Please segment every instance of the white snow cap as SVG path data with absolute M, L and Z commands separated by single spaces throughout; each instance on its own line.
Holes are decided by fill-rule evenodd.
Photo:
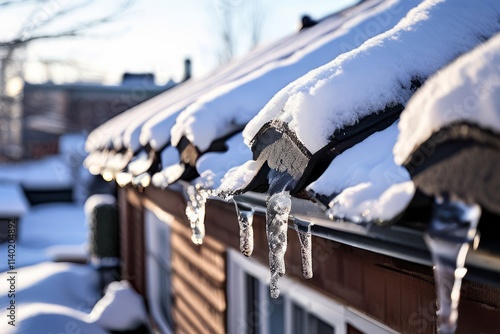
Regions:
M 343 218 L 355 222 L 379 220 L 388 221 L 394 218 L 405 209 L 413 197 L 415 188 L 407 170 L 395 164 L 392 152 L 398 133 L 397 124 L 393 124 L 389 128 L 373 134 L 361 142 L 336 157 L 319 179 L 309 185 L 306 189 L 314 191 L 316 194 L 329 196 L 338 194 L 329 204 L 331 208 L 328 213 L 336 218 Z
M 121 331 L 136 329 L 139 325 L 147 323 L 147 315 L 142 297 L 133 289 L 128 281 L 111 282 L 106 289 L 105 296 L 99 300 L 88 317 L 90 323 L 97 323 L 104 328 L 108 330 Z
M 281 90 L 247 126 L 244 131 L 245 142 L 249 144 L 261 127 L 274 118 L 287 123 L 310 152 L 314 153 L 326 145 L 333 132 L 346 126 L 355 124 L 358 120 L 391 104 L 405 104 L 411 96 L 410 84 L 412 79 L 424 80 L 429 76 L 461 54 L 470 50 L 483 40 L 500 30 L 500 1 L 492 0 L 473 2 L 466 0 L 426 0 L 412 10 L 393 28 L 367 41 L 360 47 L 338 57 L 328 64 L 310 72 Z
M 433 133 L 445 126 L 455 122 L 464 121 L 500 133 L 500 33 L 471 52 L 463 56 L 434 76 L 421 88 L 409 102 L 407 107 L 401 116 L 399 140 L 394 148 L 394 152 L 397 163 L 402 164 L 417 147 L 431 137 Z
M 310 41 L 309 45 L 296 51 L 292 56 L 271 62 L 264 66 L 235 81 L 222 85 L 202 96 L 179 115 L 171 131 L 171 139 L 174 146 L 178 144 L 183 135 L 202 151 L 205 151 L 214 140 L 246 125 L 265 105 L 278 91 L 293 80 L 305 74 L 309 71 L 330 61 L 342 53 L 359 46 L 367 39 L 393 27 L 405 14 L 409 10 L 420 2 L 419 0 L 391 0 L 374 7 L 366 8 L 364 12 L 356 11 L 354 16 L 350 13 L 340 18 L 334 17 L 325 21 L 335 28 L 327 34 Z
M 108 204 L 112 205 L 116 203 L 116 199 L 114 196 L 107 194 L 96 194 L 91 196 L 86 200 L 86 201 L 84 205 L 84 210 L 85 214 L 87 217 L 91 214 L 95 207 L 97 207 L 104 204 Z

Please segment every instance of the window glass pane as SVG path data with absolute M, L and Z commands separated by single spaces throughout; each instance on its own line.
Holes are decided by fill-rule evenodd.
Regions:
M 160 275 L 159 279 L 160 289 L 160 306 L 165 320 L 171 325 L 173 325 L 172 317 L 171 312 L 171 283 L 169 270 L 160 265 L 158 266 Z
M 303 308 L 295 304 L 292 304 L 292 333 L 295 334 L 301 334 L 305 333 L 304 328 L 305 330 L 305 316 L 306 314 Z
M 268 318 L 268 333 L 284 333 L 284 299 L 282 295 L 275 299 L 270 297 L 270 293 L 266 293 L 267 299 L 267 304 L 264 308 L 267 310 Z M 268 291 L 269 287 L 265 290 Z
M 352 325 L 348 323 L 347 326 L 347 333 L 350 334 L 365 334 L 365 333 Z
M 246 311 L 247 317 L 246 321 L 248 334 L 255 334 L 259 333 L 260 314 L 259 313 L 259 287 L 257 279 L 250 275 L 246 274 Z
M 308 333 L 325 334 L 334 334 L 334 327 L 328 324 L 322 320 L 310 314 L 309 316 L 309 320 L 308 325 L 309 329 Z

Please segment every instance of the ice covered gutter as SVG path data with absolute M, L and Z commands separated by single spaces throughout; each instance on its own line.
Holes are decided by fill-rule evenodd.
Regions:
M 411 11 L 393 28 L 367 41 L 360 47 L 341 55 L 328 64 L 310 72 L 281 90 L 248 125 L 244 132 L 246 142 L 250 144 L 263 125 L 271 121 L 286 123 L 304 146 L 313 154 L 328 144 L 334 131 L 357 122 L 364 117 L 383 110 L 388 106 L 406 103 L 412 94 L 412 80 L 422 81 L 461 54 L 470 50 L 479 43 L 499 30 L 500 2 L 491 0 L 472 3 L 466 0 L 449 1 L 425 1 Z
M 345 151 L 335 158 L 320 178 L 308 186 L 307 190 L 313 192 L 315 197 L 322 199 L 330 208 L 328 212 L 330 218 L 335 220 L 339 219 L 359 223 L 380 223 L 390 221 L 396 217 L 407 207 L 413 196 L 415 188 L 407 170 L 395 163 L 392 151 L 398 135 L 397 123 L 388 128 L 372 135 L 360 143 Z
M 438 73 L 422 87 L 409 102 L 407 107 L 401 117 L 400 128 L 400 139 L 394 149 L 395 158 L 399 164 L 403 164 L 419 145 L 423 143 L 441 128 L 451 124 L 464 121 L 500 134 L 500 36 L 496 35 L 487 42 L 479 46 L 471 52 L 461 57 L 449 66 Z
M 330 23 L 327 19 L 323 24 L 329 23 L 338 27 L 329 33 L 310 41 L 310 44 L 298 50 L 290 57 L 273 61 L 237 80 L 220 86 L 216 89 L 201 97 L 180 114 L 171 132 L 173 145 L 177 147 L 183 135 L 201 151 L 205 151 L 212 141 L 246 125 L 265 105 L 279 90 L 295 79 L 305 74 L 309 71 L 330 61 L 339 55 L 358 46 L 367 39 L 376 35 L 392 27 L 404 16 L 407 11 L 420 2 L 416 1 L 388 1 L 377 6 L 368 8 L 364 11 L 358 11 L 344 15 L 341 19 L 334 17 Z M 358 31 L 363 31 L 362 37 Z
M 433 215 L 425 234 L 425 241 L 432 255 L 438 302 L 438 323 L 440 333 L 454 333 L 457 328 L 461 282 L 467 272 L 465 260 L 470 248 L 477 247 L 479 239 L 478 229 L 483 210 L 489 210 L 498 216 L 500 212 L 500 178 L 497 173 L 500 160 L 500 71 L 500 35 L 496 36 L 460 58 L 428 80 L 419 92 L 413 96 L 401 117 L 399 138 L 394 150 L 396 161 L 408 168 L 417 187 L 424 193 L 434 198 Z M 494 221 L 484 220 L 483 228 Z
M 395 119 L 417 87 L 432 74 L 461 54 L 467 52 L 500 29 L 500 4 L 495 1 L 486 1 L 479 4 L 464 1 L 425 1 L 413 9 L 393 28 L 367 41 L 358 48 L 338 56 L 334 61 L 311 72 L 286 87 L 272 98 L 256 118 L 251 121 L 244 130 L 245 141 L 251 146 L 256 160 L 228 173 L 224 179 L 220 188 L 223 194 L 245 190 L 234 186 L 242 185 L 246 188 L 261 186 L 259 182 L 268 184 L 267 212 L 279 212 L 281 206 L 272 204 L 273 195 L 281 194 L 279 203 L 285 203 L 290 191 L 298 192 L 327 168 L 326 164 L 376 132 L 387 128 Z M 344 183 L 344 187 L 356 187 L 350 193 L 357 192 L 357 198 L 348 198 L 349 192 L 344 193 L 338 198 L 344 204 L 352 200 L 353 220 L 358 220 L 357 210 L 364 208 L 361 217 L 366 211 L 369 199 L 379 192 L 378 205 L 395 198 L 392 193 L 406 194 L 406 199 L 401 202 L 397 199 L 396 207 L 385 213 L 378 212 L 372 207 L 373 213 L 387 214 L 388 219 L 404 207 L 413 190 L 408 182 L 408 175 L 401 175 L 396 186 L 387 188 L 367 177 L 365 185 Z M 270 254 L 271 276 L 281 275 L 282 254 L 276 258 L 273 249 L 279 249 L 269 234 L 283 224 L 285 220 L 268 217 L 267 225 Z M 381 158 L 376 163 L 382 166 L 390 165 Z M 332 214 L 339 208 L 333 205 Z M 321 160 L 323 153 L 328 159 Z M 363 194 L 363 187 L 369 190 Z M 348 212 L 338 211 L 342 215 Z

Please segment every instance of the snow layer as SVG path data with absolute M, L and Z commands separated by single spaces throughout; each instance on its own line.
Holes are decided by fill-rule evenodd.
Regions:
M 61 254 L 62 247 L 70 247 L 72 251 L 65 255 L 70 256 L 78 254 L 80 259 L 86 252 L 88 231 L 84 214 L 81 204 L 56 203 L 54 204 L 44 204 L 35 206 L 20 219 L 18 226 L 18 239 L 16 243 L 16 266 L 20 267 L 54 259 L 64 257 L 65 254 Z M 0 244 L 0 252 L 7 254 L 7 244 Z M 3 271 L 7 270 L 7 262 L 0 264 L 0 270 Z M 56 245 L 58 249 L 54 248 Z
M 189 132 L 189 138 L 191 141 L 191 134 L 202 135 L 209 134 L 214 135 L 213 126 L 208 127 L 209 121 L 212 126 L 214 121 L 209 115 L 199 120 L 190 118 L 191 110 L 204 109 L 204 104 L 220 97 L 248 81 L 245 76 L 249 74 L 252 79 L 268 71 L 262 67 L 268 67 L 271 62 L 286 58 L 308 46 L 319 38 L 339 28 L 347 19 L 371 8 L 382 1 L 376 0 L 366 2 L 350 10 L 342 15 L 333 15 L 313 27 L 300 32 L 266 47 L 260 51 L 253 52 L 244 59 L 236 60 L 228 66 L 218 69 L 216 73 L 197 83 L 189 85 L 189 90 L 182 90 L 183 95 L 186 99 L 166 109 L 149 120 L 142 128 L 140 140 L 143 145 L 149 143 L 155 149 L 164 145 L 171 139 L 169 130 L 175 122 L 174 112 L 183 111 L 187 106 L 187 110 L 177 123 L 189 125 L 196 124 L 197 128 Z M 259 82 L 231 94 L 240 100 L 240 105 L 245 105 L 244 101 L 248 102 L 248 107 L 239 107 L 235 110 L 233 105 L 226 106 L 221 102 L 215 101 L 208 106 L 208 113 L 217 112 L 216 123 L 221 125 L 225 132 L 229 127 L 233 128 L 244 125 L 276 91 L 298 75 L 283 70 L 274 76 L 277 83 L 267 82 L 268 78 L 261 78 Z M 246 113 L 244 120 L 236 124 L 224 123 L 223 118 L 228 112 Z M 210 145 L 211 139 L 206 144 L 201 137 L 196 140 L 197 146 L 203 150 Z M 171 133 L 176 136 L 172 143 L 176 144 L 184 132 L 180 129 Z M 257 89 L 256 93 L 248 97 L 244 94 L 253 89 Z M 327 59 L 316 63 L 321 64 L 330 59 L 327 55 L 322 55 Z M 279 83 L 278 75 L 284 76 L 283 83 Z M 274 86 L 271 90 L 264 88 L 269 85 Z M 260 96 L 261 91 L 265 92 L 265 96 Z M 196 102 L 194 106 L 189 106 L 192 102 Z M 257 105 L 252 99 L 257 99 Z M 224 99 L 225 103 L 230 99 Z
M 30 206 L 21 188 L 17 183 L 9 182 L 0 182 L 0 217 L 5 218 L 17 218 L 22 216 L 28 211 Z
M 128 281 L 111 282 L 106 289 L 104 297 L 99 300 L 88 317 L 89 322 L 98 324 L 104 328 L 115 331 L 124 331 L 137 328 L 142 324 L 147 324 L 147 315 L 142 297 L 133 289 Z
M 288 123 L 299 139 L 313 154 L 327 144 L 332 133 L 336 130 L 355 123 L 361 118 L 378 111 L 383 110 L 386 106 L 399 103 L 404 105 L 412 94 L 410 84 L 412 79 L 424 80 L 429 76 L 461 54 L 470 50 L 483 40 L 500 30 L 500 2 L 496 0 L 473 2 L 466 0 L 447 1 L 443 0 L 427 0 L 412 10 L 393 28 L 367 41 L 360 47 L 338 57 L 328 64 L 310 72 L 281 90 L 247 126 L 244 132 L 245 141 L 248 145 L 262 126 L 274 118 Z
M 463 56 L 434 76 L 416 93 L 401 116 L 400 129 L 400 139 L 394 148 L 396 163 L 403 164 L 410 154 L 421 144 L 442 127 L 458 121 L 464 121 L 500 133 L 500 36 L 498 34 L 487 42 Z
M 0 164 L 0 181 L 16 182 L 20 184 L 24 187 L 31 190 L 42 189 L 59 189 L 72 188 L 74 180 L 72 173 L 71 168 L 65 160 L 63 156 L 55 155 L 42 158 L 44 159 L 23 162 L 4 164 Z
M 142 323 L 147 323 L 146 313 L 142 299 L 130 286 L 128 282 L 113 282 L 108 286 L 105 296 L 100 300 L 100 283 L 99 274 L 90 266 L 65 263 L 53 263 L 47 262 L 32 266 L 18 269 L 16 277 L 16 326 L 8 325 L 7 320 L 0 322 L 0 332 L 5 334 L 14 333 L 106 333 L 110 330 L 122 331 L 135 329 Z M 12 274 L 2 273 L 0 287 L 5 291 L 9 291 L 7 278 Z M 0 307 L 5 310 L 10 303 L 10 299 L 5 294 L 0 297 Z
M 174 126 L 171 131 L 172 143 L 176 147 L 183 135 L 202 151 L 205 151 L 214 140 L 246 125 L 280 89 L 295 79 L 305 74 L 309 71 L 330 61 L 339 55 L 360 45 L 367 39 L 376 35 L 392 27 L 404 16 L 407 11 L 419 3 L 419 0 L 403 0 L 398 1 L 392 0 L 353 17 L 347 16 L 341 24 L 337 22 L 338 28 L 316 40 L 312 40 L 308 46 L 296 52 L 290 57 L 272 62 L 240 79 L 221 86 L 200 98 L 179 115 Z
M 248 186 L 257 174 L 261 167 L 262 167 L 263 161 L 248 160 L 248 161 L 241 165 L 231 169 L 226 173 L 221 181 L 221 185 L 216 189 L 215 193 L 219 196 L 227 200 L 234 195 L 235 190 L 241 190 Z
M 62 333 L 75 332 L 79 329 L 82 333 L 107 333 L 99 326 L 86 323 L 85 318 L 100 297 L 99 288 L 99 278 L 97 272 L 89 266 L 64 263 L 55 263 L 47 262 L 28 267 L 18 269 L 16 284 L 16 327 L 10 326 L 7 322 L 8 317 L 0 323 L 0 332 L 5 334 L 12 333 Z M 11 275 L 3 272 L 0 276 L 0 288 L 4 291 L 9 291 L 7 278 Z M 6 294 L 1 294 L 0 299 L 0 306 L 4 311 L 11 301 Z
M 360 143 L 345 151 L 334 159 L 327 169 L 318 180 L 310 184 L 307 188 L 317 194 L 329 196 L 333 194 L 338 194 L 330 204 L 331 208 L 328 213 L 334 218 L 340 218 L 355 222 L 378 220 L 388 221 L 394 218 L 405 209 L 413 197 L 415 188 L 407 170 L 395 164 L 392 152 L 398 134 L 397 123 L 384 130 L 373 134 Z
M 225 143 L 227 147 L 227 151 L 223 152 L 208 152 L 199 157 L 196 163 L 196 168 L 201 177 L 194 181 L 194 183 L 204 188 L 215 189 L 221 184 L 221 181 L 224 176 L 230 169 L 240 165 L 247 161 L 252 159 L 252 153 L 248 147 L 244 144 L 243 140 L 242 133 L 238 133 L 227 140 Z

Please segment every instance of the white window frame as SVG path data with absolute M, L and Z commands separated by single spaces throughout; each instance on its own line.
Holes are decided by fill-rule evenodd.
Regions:
M 298 281 L 283 277 L 279 281 L 280 293 L 284 299 L 284 334 L 292 334 L 292 304 L 296 304 L 304 309 L 304 311 L 320 319 L 334 328 L 336 334 L 347 333 L 347 324 L 349 323 L 357 329 L 366 333 L 375 334 L 397 333 L 397 332 L 369 317 L 304 285 Z M 228 263 L 227 291 L 228 297 L 228 332 L 236 334 L 243 333 L 246 327 L 245 321 L 247 317 L 245 313 L 246 301 L 246 294 L 245 275 L 249 274 L 257 279 L 259 283 L 259 310 L 264 310 L 259 318 L 259 332 L 263 334 L 273 334 L 268 332 L 268 319 L 265 315 L 266 306 L 264 301 L 268 300 L 269 290 L 268 286 L 270 277 L 268 268 L 251 258 L 246 258 L 234 249 L 228 249 L 227 253 Z
M 168 323 L 162 311 L 161 300 L 160 285 L 165 282 L 160 282 L 158 259 L 165 263 L 171 271 L 171 258 L 170 239 L 171 233 L 170 222 L 173 221 L 174 217 L 165 213 L 161 213 L 161 218 L 152 211 L 146 209 L 144 214 L 145 230 L 145 248 L 146 256 L 147 284 L 146 288 L 150 313 L 161 333 L 170 334 L 174 332 Z M 158 237 L 160 233 L 164 233 L 166 237 L 166 245 L 161 245 Z M 172 304 L 169 309 L 172 310 Z

